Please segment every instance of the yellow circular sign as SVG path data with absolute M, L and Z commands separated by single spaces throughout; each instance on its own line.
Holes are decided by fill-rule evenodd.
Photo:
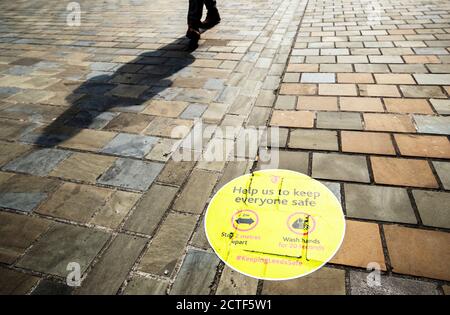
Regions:
M 284 280 L 304 276 L 320 268 L 333 257 L 341 245 L 345 232 L 345 220 L 340 203 L 331 191 L 321 183 L 303 174 L 291 171 L 277 169 L 259 171 L 241 176 L 229 182 L 218 191 L 209 204 L 205 219 L 205 229 L 208 240 L 217 255 L 230 267 L 246 275 L 260 279 L 275 280 Z

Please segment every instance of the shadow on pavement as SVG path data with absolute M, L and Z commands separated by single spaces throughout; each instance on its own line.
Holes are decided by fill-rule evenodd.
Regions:
M 144 103 L 162 93 L 172 85 L 171 76 L 193 63 L 195 59 L 192 54 L 194 47 L 189 46 L 189 41 L 182 37 L 156 50 L 143 53 L 131 61 L 114 70 L 111 74 L 94 76 L 83 83 L 65 98 L 71 104 L 65 112 L 49 125 L 29 139 L 36 144 L 49 147 L 54 146 L 76 135 L 84 128 L 100 129 L 120 112 L 138 113 L 144 109 Z

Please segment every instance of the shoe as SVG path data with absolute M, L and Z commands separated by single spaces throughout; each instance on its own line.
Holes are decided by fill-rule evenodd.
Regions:
M 216 9 L 209 10 L 205 19 L 202 23 L 201 21 L 201 27 L 207 29 L 211 28 L 220 23 L 221 20 L 219 12 L 216 7 Z
M 189 26 L 187 31 L 186 36 L 188 38 L 192 41 L 194 42 L 198 42 L 200 38 L 200 32 L 198 28 L 191 26 Z

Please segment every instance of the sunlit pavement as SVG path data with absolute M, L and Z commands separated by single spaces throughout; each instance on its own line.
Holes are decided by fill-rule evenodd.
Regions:
M 0 2 L 0 294 L 415 294 L 449 294 L 450 275 L 450 116 L 450 4 L 444 0 L 427 1 L 411 0 L 397 4 L 390 1 L 240 0 L 218 1 L 223 22 L 204 33 L 196 51 L 188 51 L 185 37 L 187 0 L 80 1 L 81 20 L 71 19 L 74 7 L 57 0 L 21 1 Z M 257 154 L 279 147 L 279 167 L 304 173 L 322 181 L 339 197 L 347 219 L 346 235 L 340 251 L 325 267 L 303 278 L 279 282 L 261 281 L 241 275 L 223 264 L 208 245 L 202 219 L 211 196 L 230 179 L 264 166 Z M 229 161 L 179 161 L 173 157 L 175 144 L 192 156 L 217 143 L 235 144 L 244 128 L 253 127 L 279 127 L 279 137 L 260 144 L 258 152 L 250 152 Z M 199 124 L 213 131 L 204 133 L 200 150 L 190 148 L 183 139 Z M 71 282 L 80 267 L 81 286 Z

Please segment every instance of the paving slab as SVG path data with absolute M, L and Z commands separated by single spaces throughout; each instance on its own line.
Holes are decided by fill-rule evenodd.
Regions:
M 436 285 L 429 282 L 408 279 L 392 276 L 388 276 L 380 275 L 380 285 L 374 285 L 370 282 L 368 280 L 369 273 L 356 271 L 350 271 L 350 294 L 353 295 L 437 295 L 438 293 Z
M 196 295 L 201 294 L 205 295 L 209 294 L 211 285 L 212 285 L 217 268 L 220 262 L 219 258 L 213 253 L 206 252 L 193 249 L 190 249 L 187 253 L 177 277 L 170 292 L 171 295 L 183 294 L 186 295 Z
M 128 159 L 120 158 L 97 180 L 98 183 L 125 188 L 143 191 L 147 189 L 158 175 L 163 168 L 163 164 L 152 162 L 147 162 Z
M 42 236 L 36 244 L 21 258 L 17 264 L 20 267 L 30 269 L 65 278 L 68 274 L 67 267 L 69 263 L 74 262 L 80 264 L 80 270 L 83 274 L 110 237 L 107 233 L 80 227 L 63 224 L 55 224 L 46 234 Z

